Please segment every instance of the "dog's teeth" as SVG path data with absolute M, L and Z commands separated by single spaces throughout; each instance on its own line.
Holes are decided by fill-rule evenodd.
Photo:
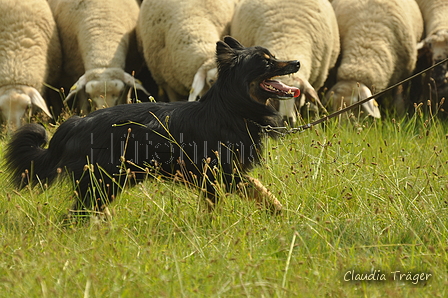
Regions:
M 274 87 L 270 85 L 267 85 L 270 90 L 276 91 L 278 90 Z
M 295 94 L 294 93 L 291 88 L 287 91 L 278 89 L 273 86 L 269 84 L 265 84 L 266 89 L 270 90 L 276 93 L 281 93 L 291 95 Z

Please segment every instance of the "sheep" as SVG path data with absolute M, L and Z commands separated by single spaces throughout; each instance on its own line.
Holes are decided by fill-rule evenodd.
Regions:
M 52 116 L 43 97 L 46 91 L 44 83 L 52 85 L 58 79 L 61 62 L 61 50 L 56 25 L 47 2 L 43 0 L 1 0 L 0 5 L 0 11 L 4 12 L 0 20 L 0 110 L 9 130 L 20 127 L 23 116 L 29 107 L 38 107 L 51 118 Z
M 424 61 L 422 68 L 428 67 L 430 65 L 438 62 L 448 57 L 448 1 L 444 0 L 416 0 L 422 13 L 425 27 L 425 39 L 420 42 L 418 46 L 419 50 L 419 59 Z M 443 96 L 448 96 L 448 62 L 436 67 L 426 78 L 425 87 L 429 84 L 429 76 L 433 76 L 434 82 L 432 90 Z
M 416 2 L 412 0 L 405 1 L 401 0 L 333 0 L 332 2 L 338 22 L 341 41 L 341 51 L 340 64 L 337 70 L 337 83 L 330 90 L 327 99 L 332 100 L 332 109 L 337 109 L 345 105 L 349 105 L 372 95 L 372 90 L 381 91 L 393 84 L 397 83 L 411 74 L 415 67 L 417 56 L 417 44 L 422 35 L 423 29 L 422 17 Z M 365 113 L 375 118 L 380 118 L 381 114 L 375 99 L 361 105 Z M 395 104 L 398 110 L 402 104 L 402 93 L 396 93 Z
M 196 100 L 197 96 L 204 93 L 216 79 L 217 73 L 215 58 L 215 52 L 216 42 L 229 33 L 229 26 L 237 0 L 225 0 L 221 1 L 209 0 L 192 0 L 188 1 L 168 0 L 163 1 L 151 0 L 143 0 L 137 27 L 137 37 L 141 51 L 156 83 L 165 91 L 170 101 L 177 101 L 183 99 Z
M 134 0 L 48 0 L 52 9 L 61 37 L 64 59 L 64 70 L 68 86 L 73 84 L 65 101 L 69 103 L 77 99 L 71 106 L 77 108 L 81 114 L 90 112 L 92 109 L 106 107 L 124 103 L 129 99 L 130 88 L 136 88 L 147 92 L 135 78 L 124 69 L 131 64 L 130 70 L 135 70 L 139 67 L 138 60 L 134 61 L 129 60 L 139 56 L 136 44 L 135 30 L 139 12 L 139 4 Z M 89 102 L 89 97 L 92 101 L 92 107 Z
M 280 78 L 285 84 L 300 88 L 302 93 L 308 98 L 320 103 L 316 90 L 324 84 L 329 71 L 335 64 L 340 50 L 338 29 L 334 12 L 328 0 L 285 0 L 281 1 L 267 0 L 241 0 L 237 6 L 231 25 L 231 35 L 246 46 L 260 45 L 267 48 L 278 58 L 287 60 L 296 59 L 300 61 L 301 67 L 298 73 Z M 294 125 L 296 121 L 295 100 L 281 100 L 279 104 L 279 112 Z

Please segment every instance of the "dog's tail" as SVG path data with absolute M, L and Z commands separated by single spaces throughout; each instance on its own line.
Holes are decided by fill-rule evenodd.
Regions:
M 37 177 L 41 180 L 48 179 L 52 180 L 52 176 L 56 176 L 56 173 L 52 174 L 52 165 L 55 162 L 50 160 L 49 151 L 43 148 L 47 142 L 47 136 L 45 128 L 38 124 L 27 124 L 16 131 L 11 140 L 7 145 L 5 157 L 6 163 L 6 167 L 10 173 L 12 182 L 18 187 L 22 188 L 28 184 L 35 184 L 37 179 L 34 178 Z

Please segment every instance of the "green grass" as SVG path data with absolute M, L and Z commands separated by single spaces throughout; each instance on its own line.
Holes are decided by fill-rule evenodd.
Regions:
M 151 180 L 125 191 L 111 206 L 113 220 L 106 222 L 94 218 L 85 224 L 67 225 L 62 222 L 72 203 L 72 193 L 67 183 L 59 183 L 43 191 L 45 186 L 17 191 L 9 185 L 6 170 L 0 172 L 0 297 L 356 297 L 448 297 L 448 173 L 447 128 L 440 122 L 413 118 L 401 123 L 388 120 L 358 128 L 347 125 L 339 125 L 333 120 L 322 126 L 276 140 L 267 140 L 263 164 L 251 173 L 265 184 L 285 206 L 282 216 L 273 216 L 257 208 L 254 202 L 242 200 L 235 194 L 224 197 L 213 212 L 207 212 L 195 191 L 171 182 Z M 357 273 L 381 272 L 385 274 L 387 281 L 367 282 L 343 281 L 353 269 Z M 430 280 L 413 285 L 410 281 L 394 281 L 391 272 L 431 273 Z M 0 147 L 4 148 L 6 140 L 2 140 Z

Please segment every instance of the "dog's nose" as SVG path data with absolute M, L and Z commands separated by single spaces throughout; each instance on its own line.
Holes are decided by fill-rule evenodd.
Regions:
M 296 60 L 296 65 L 299 70 L 300 68 L 301 64 L 300 66 L 300 61 Z

